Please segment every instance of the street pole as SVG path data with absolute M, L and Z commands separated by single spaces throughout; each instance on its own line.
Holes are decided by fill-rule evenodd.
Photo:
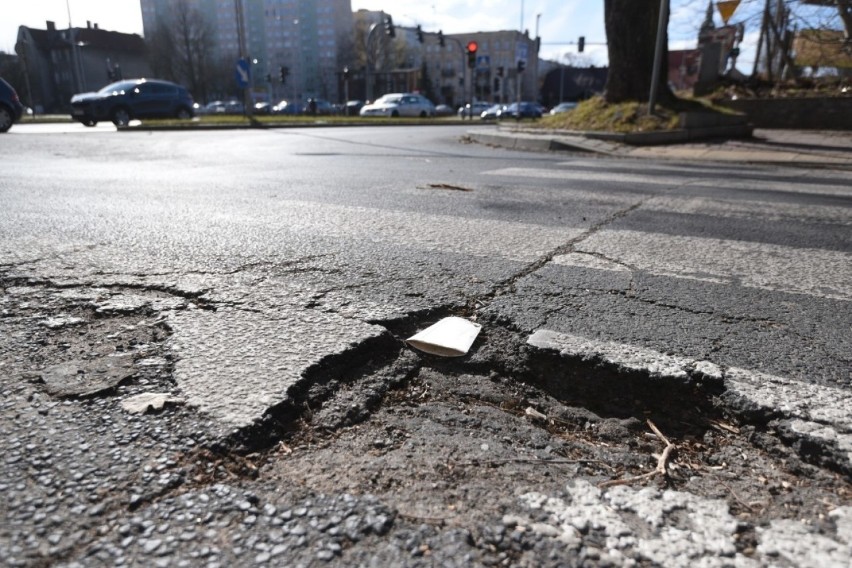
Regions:
M 669 0 L 661 0 L 659 19 L 658 23 L 657 38 L 649 99 L 649 114 L 654 114 L 655 108 L 657 102 L 664 47 L 665 47 L 666 31 L 666 26 L 668 19 L 668 10 Z
M 240 58 L 248 62 L 249 66 L 249 78 L 247 86 L 244 89 L 243 98 L 244 96 L 244 114 L 251 119 L 252 113 L 251 91 L 252 83 L 252 64 L 247 52 L 247 43 L 245 35 L 244 14 L 242 0 L 235 0 L 235 6 L 237 22 L 237 31 L 240 54 Z
M 379 24 L 375 23 L 371 25 L 368 33 L 365 46 L 366 52 L 366 87 L 365 91 L 367 101 L 373 101 L 373 84 L 372 77 L 374 64 L 372 66 L 372 53 L 370 46 L 374 32 L 379 26 Z

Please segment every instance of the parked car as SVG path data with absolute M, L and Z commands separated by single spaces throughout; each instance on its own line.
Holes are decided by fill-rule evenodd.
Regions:
M 578 103 L 572 102 L 564 102 L 559 104 L 550 110 L 550 115 L 554 115 L 563 113 L 568 112 L 575 109 Z
M 302 110 L 301 106 L 297 104 L 290 102 L 286 100 L 282 100 L 275 104 L 272 108 L 272 113 L 277 114 L 296 115 L 301 114 Z
M 541 108 L 537 103 L 531 102 L 522 102 L 518 103 L 513 103 L 507 106 L 500 114 L 499 118 L 504 119 L 513 118 L 511 119 L 537 118 L 541 118 L 543 113 Z
M 506 109 L 506 105 L 496 104 L 491 106 L 480 114 L 480 118 L 483 120 L 497 120 L 500 116 L 502 112 Z
M 7 132 L 15 122 L 19 120 L 24 112 L 24 108 L 14 88 L 6 81 L 0 78 L 0 133 Z
M 348 100 L 344 106 L 343 112 L 345 116 L 358 116 L 361 108 L 365 105 L 364 101 L 358 100 Z
M 482 112 L 488 109 L 491 105 L 491 103 L 479 101 L 479 102 L 469 103 L 459 108 L 458 113 L 459 118 L 463 118 L 480 117 Z
M 194 110 L 195 114 L 200 115 L 207 115 L 220 114 L 225 112 L 226 108 L 226 103 L 223 101 L 216 100 L 218 101 L 213 101 L 202 106 L 197 103 L 194 106 Z
M 110 84 L 95 92 L 76 94 L 71 98 L 72 118 L 88 126 L 95 126 L 98 121 L 109 120 L 118 126 L 126 126 L 132 119 L 151 118 L 171 118 L 188 119 L 193 117 L 194 102 L 188 91 L 180 85 L 162 80 L 141 78 L 124 80 Z
M 435 108 L 434 104 L 422 95 L 410 93 L 394 93 L 384 95 L 373 103 L 362 107 L 359 114 L 363 117 L 375 116 L 396 117 L 435 117 Z
M 337 114 L 337 109 L 329 101 L 322 99 L 317 98 L 313 99 L 309 99 L 307 104 L 304 106 L 303 111 L 305 114 L 326 115 L 332 115 Z M 313 100 L 315 107 L 315 112 L 311 107 L 311 100 Z
M 453 108 L 448 105 L 444 104 L 436 105 L 436 116 L 444 117 L 445 116 L 451 116 L 456 113 Z

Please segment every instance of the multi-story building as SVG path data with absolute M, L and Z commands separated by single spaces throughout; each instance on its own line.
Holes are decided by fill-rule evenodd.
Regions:
M 538 52 L 539 42 L 525 33 L 513 30 L 456 34 L 445 36 L 445 47 L 441 47 L 432 34 L 428 34 L 429 40 L 425 45 L 425 59 L 429 76 L 433 81 L 437 80 L 441 99 L 449 105 L 471 100 L 494 102 L 511 102 L 517 100 L 536 100 L 538 93 Z M 472 69 L 467 68 L 468 60 L 466 48 L 470 42 L 477 42 L 476 66 Z
M 144 40 L 138 35 L 101 30 L 98 25 L 88 22 L 85 28 L 58 29 L 53 21 L 47 21 L 45 30 L 19 26 L 15 50 L 24 65 L 30 101 L 36 112 L 67 112 L 70 108 L 70 98 L 74 93 L 96 90 L 117 79 L 150 76 Z
M 341 99 L 339 74 L 352 56 L 353 24 L 350 0 L 141 0 L 144 35 L 152 38 L 158 28 L 168 22 L 173 5 L 177 2 L 190 6 L 205 18 L 213 33 L 213 61 L 233 61 L 234 66 L 238 57 L 246 57 L 252 62 L 251 85 L 256 98 L 304 100 L 310 97 L 320 97 L 336 102 Z M 281 84 L 282 68 L 285 68 L 286 81 Z M 239 41 L 243 33 L 243 46 Z M 243 25 L 241 30 L 239 24 L 241 18 Z
M 395 26 L 395 39 L 388 41 L 382 21 L 389 14 L 361 11 L 355 16 L 363 30 L 357 37 L 370 47 L 363 50 L 367 53 L 365 97 L 369 99 L 387 92 L 406 90 L 419 90 L 437 103 L 460 105 L 472 99 L 493 102 L 510 102 L 519 99 L 536 101 L 538 92 L 538 41 L 521 32 L 511 30 L 454 34 L 440 34 L 436 31 L 419 30 L 411 27 Z M 474 68 L 469 67 L 467 47 L 471 41 L 477 44 Z M 374 29 L 372 36 L 366 33 L 366 29 Z

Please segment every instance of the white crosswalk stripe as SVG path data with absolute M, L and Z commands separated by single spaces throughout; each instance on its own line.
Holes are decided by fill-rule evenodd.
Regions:
M 553 262 L 559 265 L 589 267 L 591 262 L 596 262 L 594 268 L 606 270 L 639 270 L 657 275 L 678 278 L 700 280 L 716 284 L 736 285 L 780 292 L 795 293 L 830 299 L 852 300 L 852 255 L 846 252 L 807 248 L 798 248 L 762 243 L 628 231 L 607 230 L 596 233 L 575 246 L 575 253 L 554 257 Z M 597 258 L 590 262 L 589 255 Z
M 698 177 L 691 179 L 682 175 L 676 176 L 668 176 L 656 174 L 647 175 L 634 172 L 619 172 L 609 169 L 605 172 L 590 172 L 585 167 L 581 170 L 575 170 L 513 167 L 487 171 L 483 175 L 562 180 L 566 182 L 599 182 L 645 184 L 664 186 L 705 186 L 717 189 L 735 189 L 747 191 L 761 191 L 848 197 L 852 196 L 852 189 L 849 184 L 808 184 L 768 179 L 752 179 L 726 178 L 723 172 L 719 172 L 716 178 Z

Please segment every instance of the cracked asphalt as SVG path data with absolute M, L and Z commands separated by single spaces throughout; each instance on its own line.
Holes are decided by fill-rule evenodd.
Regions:
M 0 187 L 0 428 L 6 449 L 0 463 L 0 556 L 9 566 L 194 565 L 500 566 L 847 566 L 852 553 L 852 398 L 851 394 L 852 194 L 848 172 L 512 152 L 465 143 L 463 127 L 429 127 L 142 133 L 66 127 L 62 133 L 32 125 L 11 131 Z M 484 328 L 467 357 L 446 360 L 413 350 L 404 339 L 449 314 L 477 320 Z M 154 393 L 164 407 L 137 414 L 126 403 Z

